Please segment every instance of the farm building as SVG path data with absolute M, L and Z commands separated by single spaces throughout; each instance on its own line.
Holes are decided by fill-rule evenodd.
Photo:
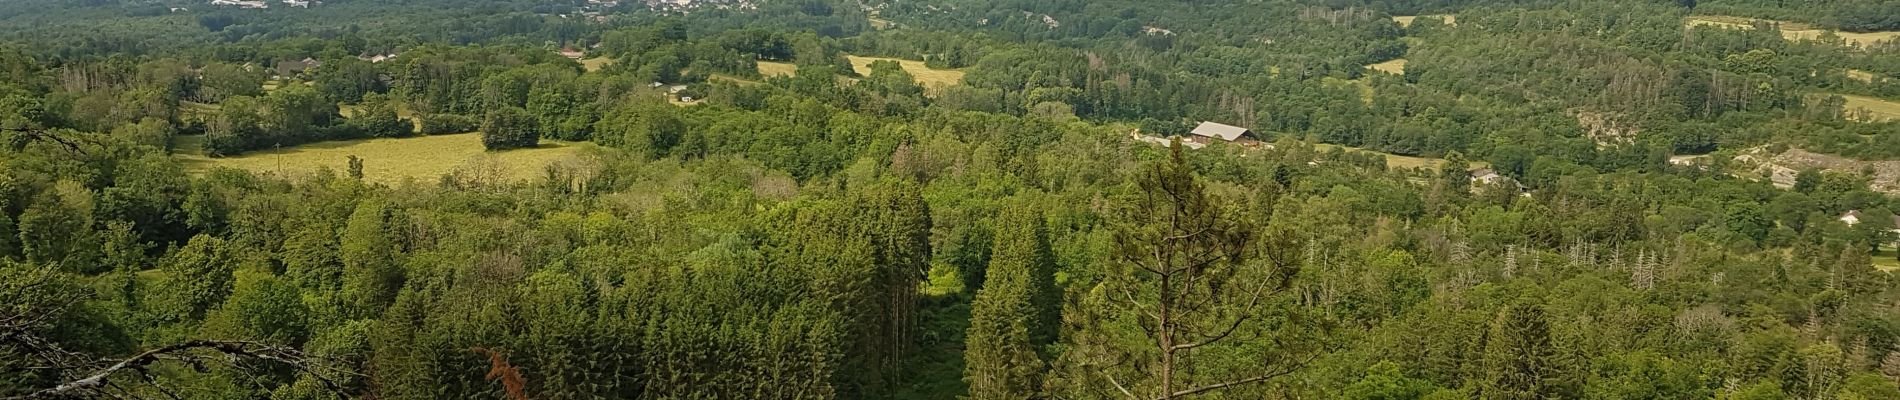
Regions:
M 1203 122 L 1191 131 L 1191 136 L 1187 138 L 1192 142 L 1203 145 L 1219 142 L 1233 143 L 1248 146 L 1257 146 L 1260 142 L 1256 139 L 1256 135 L 1247 128 L 1212 122 Z
M 1203 122 L 1190 133 L 1198 136 L 1212 138 L 1217 138 L 1223 141 L 1233 142 L 1245 136 L 1251 136 L 1252 132 L 1245 128 L 1212 122 Z

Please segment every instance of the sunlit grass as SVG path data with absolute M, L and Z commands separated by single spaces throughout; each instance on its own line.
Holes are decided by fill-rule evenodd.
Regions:
M 430 182 L 459 168 L 491 168 L 507 179 L 517 181 L 540 178 L 550 163 L 576 158 L 592 144 L 543 140 L 539 147 L 495 152 L 485 151 L 477 132 L 393 139 L 375 139 L 321 142 L 277 149 L 255 151 L 232 157 L 210 158 L 202 153 L 202 136 L 181 136 L 173 140 L 177 158 L 193 173 L 202 173 L 218 167 L 227 167 L 290 178 L 307 176 L 325 167 L 340 174 L 348 169 L 348 156 L 354 155 L 364 160 L 365 180 L 392 184 L 408 179 Z

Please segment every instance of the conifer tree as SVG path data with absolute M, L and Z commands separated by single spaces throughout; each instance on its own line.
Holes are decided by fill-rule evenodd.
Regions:
M 1053 265 L 1040 212 L 1028 207 L 1019 207 L 1005 212 L 999 221 L 993 256 L 987 269 L 985 284 L 971 306 L 971 325 L 966 336 L 964 380 L 969 384 L 972 397 L 986 399 L 1017 399 L 1034 397 L 1040 387 L 1045 360 L 1037 350 L 1053 341 L 1060 311 L 1050 299 L 1057 296 L 1053 283 Z
M 1323 321 L 1305 320 L 1297 308 L 1280 306 L 1299 268 L 1299 241 L 1283 230 L 1259 236 L 1255 214 L 1245 213 L 1220 196 L 1207 192 L 1175 142 L 1169 159 L 1143 168 L 1135 179 L 1139 190 L 1125 212 L 1128 216 L 1115 227 L 1113 255 L 1117 261 L 1077 309 L 1080 327 L 1073 348 L 1064 353 L 1063 380 L 1080 392 L 1107 390 L 1102 396 L 1171 399 L 1239 389 L 1296 372 L 1323 352 L 1324 338 L 1310 336 Z M 1216 371 L 1191 368 L 1212 357 L 1243 352 L 1259 355 L 1243 365 L 1229 365 Z
M 1493 322 L 1488 334 L 1483 362 L 1487 372 L 1482 388 L 1482 397 L 1490 399 L 1538 399 L 1553 398 L 1558 392 L 1557 355 L 1552 343 L 1543 305 L 1541 299 L 1523 298 L 1501 311 Z

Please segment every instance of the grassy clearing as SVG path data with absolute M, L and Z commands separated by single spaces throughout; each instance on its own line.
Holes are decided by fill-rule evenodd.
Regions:
M 760 74 L 766 77 L 785 76 L 791 76 L 795 74 L 797 69 L 796 65 L 791 63 L 766 61 L 758 61 L 758 70 Z
M 1829 32 L 1804 23 L 1728 16 L 1708 16 L 1690 16 L 1685 18 L 1685 24 L 1689 26 L 1715 26 L 1734 29 L 1752 29 L 1755 22 L 1777 23 L 1784 38 L 1793 41 L 1816 39 Z M 1865 47 L 1880 41 L 1900 40 L 1900 31 L 1862 33 L 1846 32 L 1833 32 L 1849 43 Z
M 1354 147 L 1319 143 L 1312 144 L 1317 152 L 1327 152 L 1334 148 L 1341 148 L 1348 152 L 1367 152 L 1385 155 L 1388 168 L 1393 169 L 1414 169 L 1419 168 L 1436 169 L 1444 164 L 1444 160 L 1439 158 L 1407 156 L 1387 153 Z M 1485 168 L 1489 166 L 1488 162 L 1478 161 L 1469 162 L 1471 169 Z
M 1888 246 L 1881 246 L 1878 251 L 1870 255 L 1872 265 L 1880 271 L 1893 272 L 1900 269 L 1900 259 L 1896 259 L 1895 250 Z
M 951 70 L 930 68 L 920 61 L 905 60 L 893 58 L 847 56 L 855 72 L 861 75 L 867 75 L 871 72 L 870 64 L 876 61 L 895 61 L 921 85 L 925 88 L 927 93 L 933 95 L 940 92 L 944 88 L 962 83 L 965 72 L 960 70 Z M 797 66 L 791 63 L 758 61 L 759 73 L 767 77 L 782 76 L 790 76 L 796 74 Z
M 870 63 L 877 61 L 897 61 L 905 71 L 911 74 L 918 83 L 925 87 L 927 91 L 936 92 L 950 86 L 961 84 L 965 75 L 965 71 L 957 70 L 934 69 L 926 66 L 923 62 L 890 58 L 847 56 L 855 71 L 862 75 L 868 75 L 870 71 Z
M 613 59 L 605 57 L 596 57 L 594 58 L 585 59 L 580 61 L 585 71 L 590 72 L 596 72 L 614 63 Z
M 1393 16 L 1392 19 L 1403 27 L 1409 27 L 1415 20 L 1421 16 Z M 1435 14 L 1422 16 L 1430 18 L 1442 18 L 1445 24 L 1447 25 L 1456 26 L 1456 16 L 1449 14 Z
M 1356 80 L 1348 80 L 1331 77 L 1322 77 L 1322 83 L 1329 86 L 1336 87 L 1343 87 L 1350 86 L 1357 90 L 1362 100 L 1368 104 L 1372 103 L 1376 94 L 1374 89 L 1362 79 Z
M 364 159 L 365 179 L 373 182 L 395 184 L 407 179 L 428 183 L 459 168 L 481 170 L 491 168 L 506 179 L 518 181 L 538 178 L 544 175 L 544 167 L 552 163 L 577 158 L 590 144 L 543 140 L 540 147 L 496 152 L 485 152 L 477 132 L 395 139 L 374 139 L 312 143 L 285 149 L 258 151 L 234 157 L 212 158 L 204 156 L 201 150 L 202 136 L 180 136 L 174 140 L 175 155 L 192 173 L 202 173 L 218 167 L 229 167 L 285 177 L 302 177 L 326 167 L 340 174 L 348 168 L 347 156 L 354 155 Z
M 1873 83 L 1876 77 L 1877 76 L 1870 72 L 1852 69 L 1849 69 L 1845 71 L 1846 76 L 1852 79 L 1858 80 L 1869 83 Z
M 1851 113 L 1858 109 L 1865 109 L 1877 120 L 1891 120 L 1900 119 L 1900 101 L 1889 100 L 1871 97 L 1841 94 L 1846 101 L 1845 108 Z
M 1404 75 L 1404 70 L 1407 63 L 1406 59 L 1401 58 L 1369 65 L 1368 68 L 1382 72 L 1400 75 Z

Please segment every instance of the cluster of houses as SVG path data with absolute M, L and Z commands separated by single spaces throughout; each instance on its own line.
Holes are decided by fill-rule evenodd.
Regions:
M 658 11 L 672 11 L 684 14 L 690 10 L 702 8 L 748 10 L 757 10 L 756 0 L 642 0 L 647 8 Z
M 211 0 L 210 4 L 216 6 L 234 6 L 247 9 L 266 9 L 270 7 L 270 3 L 265 0 Z M 313 5 L 321 4 L 321 2 L 316 0 L 278 0 L 282 3 L 290 7 L 310 8 Z M 173 10 L 174 13 L 183 8 Z
M 391 60 L 397 57 L 398 53 L 391 53 L 387 54 L 380 54 L 369 56 L 358 56 L 359 59 L 373 63 L 378 63 Z
M 1226 143 L 1251 148 L 1263 148 L 1272 149 L 1273 145 L 1260 141 L 1257 134 L 1246 128 L 1214 122 L 1202 122 L 1180 141 L 1183 147 L 1190 149 L 1200 149 L 1214 143 Z M 1487 185 L 1512 185 L 1522 189 L 1522 184 L 1487 167 L 1471 171 L 1471 182 Z M 1130 135 L 1134 140 L 1164 146 L 1171 145 L 1171 140 L 1167 138 L 1142 134 L 1137 130 Z M 1897 226 L 1900 226 L 1900 217 L 1896 217 Z
M 1271 145 L 1264 145 L 1250 129 L 1213 122 L 1203 122 L 1192 130 L 1190 135 L 1182 139 L 1182 146 L 1191 149 L 1201 149 L 1213 143 L 1229 143 L 1249 147 L 1256 147 L 1265 146 L 1271 149 Z M 1137 131 L 1132 134 L 1134 140 L 1165 146 L 1170 144 L 1172 140 L 1161 137 L 1144 135 Z

